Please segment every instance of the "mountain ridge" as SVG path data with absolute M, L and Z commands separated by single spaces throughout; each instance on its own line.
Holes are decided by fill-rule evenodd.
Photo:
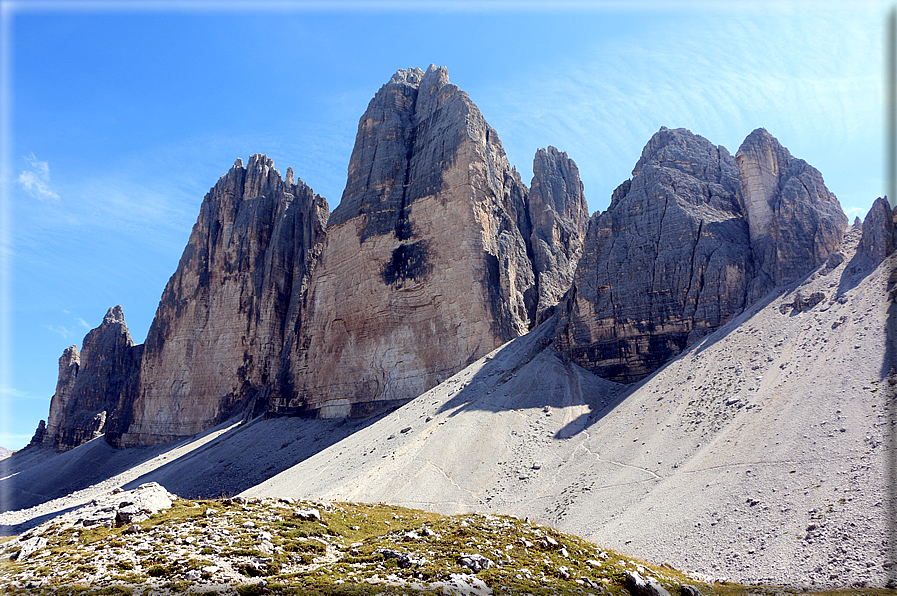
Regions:
M 629 177 L 614 191 L 608 210 L 590 215 L 575 161 L 551 145 L 536 151 L 529 188 L 508 161 L 499 139 L 467 94 L 449 82 L 445 66 L 400 70 L 376 93 L 360 119 L 342 200 L 334 211 L 289 169 L 283 178 L 262 153 L 237 161 L 206 195 L 185 252 L 165 290 L 145 344 L 133 345 L 119 306 L 77 347 L 65 350 L 47 424 L 41 421 L 30 448 L 4 460 L 2 524 L 16 531 L 111 486 L 151 479 L 180 494 L 214 496 L 226 490 L 252 495 L 377 500 L 438 509 L 514 511 L 651 559 L 668 558 L 683 568 L 721 569 L 750 583 L 812 580 L 819 587 L 850 581 L 884 584 L 885 566 L 858 567 L 863 557 L 884 561 L 883 458 L 893 356 L 883 335 L 894 294 L 895 211 L 883 197 L 852 227 L 819 173 L 760 127 L 748 135 L 735 155 L 686 129 L 662 128 L 650 138 Z M 793 570 L 779 570 L 775 561 L 800 556 Z M 839 540 L 851 545 L 856 557 L 838 551 Z

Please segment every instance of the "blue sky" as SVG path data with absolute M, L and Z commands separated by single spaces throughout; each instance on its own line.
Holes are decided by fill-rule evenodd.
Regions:
M 629 177 L 645 143 L 661 126 L 688 128 L 733 152 L 754 128 L 764 127 L 794 154 L 818 168 L 850 217 L 864 215 L 875 198 L 883 194 L 883 41 L 885 2 L 855 2 L 847 9 L 821 2 L 561 3 L 480 2 L 390 3 L 58 2 L 2 0 L 2 138 L 0 144 L 3 277 L 0 292 L 0 446 L 22 448 L 48 410 L 61 353 L 99 323 L 108 308 L 121 303 L 134 340 L 143 342 L 165 284 L 175 269 L 205 194 L 238 158 L 265 152 L 283 173 L 289 167 L 335 208 L 341 195 L 358 120 L 374 93 L 399 68 L 446 65 L 452 81 L 468 93 L 500 136 L 510 160 L 528 184 L 535 150 L 553 144 L 578 163 L 591 210 L 604 210 L 615 187 Z

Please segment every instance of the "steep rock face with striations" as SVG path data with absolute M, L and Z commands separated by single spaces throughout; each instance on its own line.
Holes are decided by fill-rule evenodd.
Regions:
M 849 223 L 836 198 L 825 186 L 821 174 L 803 160 L 796 158 L 762 127 L 749 134 L 735 155 L 740 174 L 740 195 L 743 209 L 749 225 L 752 251 L 756 273 L 750 287 L 750 300 L 758 299 L 771 288 L 792 282 L 823 262 L 836 250 Z
M 895 216 L 897 209 L 892 210 L 887 198 L 876 198 L 862 223 L 862 236 L 858 248 L 859 253 L 868 257 L 876 264 L 880 263 L 895 247 Z
M 609 210 L 591 220 L 582 258 L 553 343 L 566 358 L 603 377 L 626 383 L 639 380 L 672 358 L 698 338 L 719 327 L 772 288 L 798 279 L 835 253 L 848 223 L 835 196 L 826 188 L 818 171 L 794 157 L 763 129 L 757 129 L 745 140 L 734 159 L 726 150 L 686 130 L 662 128 L 647 144 L 631 178 L 615 190 Z
M 529 239 L 538 289 L 536 318 L 539 323 L 552 313 L 554 307 L 571 286 L 578 261 L 581 255 L 589 217 L 588 206 L 577 166 L 565 153 L 558 151 L 554 146 L 537 150 L 533 165 L 533 177 L 527 203 L 532 231 Z
M 449 82 L 446 68 L 431 65 L 426 72 L 416 69 L 400 70 L 377 93 L 361 118 L 342 199 L 330 218 L 323 254 L 313 276 L 306 320 L 298 339 L 289 348 L 289 367 L 271 404 L 271 414 L 303 411 L 325 417 L 364 415 L 409 400 L 501 344 L 531 329 L 538 304 L 537 282 L 527 243 L 530 231 L 525 186 L 509 164 L 497 135 L 465 92 Z
M 608 211 L 592 218 L 572 290 L 564 309 L 553 342 L 564 357 L 603 377 L 628 383 L 644 376 L 681 351 L 691 341 L 711 331 L 744 308 L 746 284 L 751 276 L 749 234 L 738 201 L 738 169 L 729 152 L 686 130 L 663 128 L 650 139 L 633 171 L 633 177 L 615 190 Z
M 194 434 L 244 410 L 277 375 L 285 336 L 301 323 L 301 307 L 312 267 L 320 251 L 329 212 L 328 203 L 287 170 L 285 181 L 267 156 L 255 154 L 245 168 L 240 159 L 207 195 L 178 267 L 165 289 L 145 344 L 139 387 L 135 400 L 122 404 L 122 425 L 106 437 L 115 446 L 155 444 Z
M 103 434 L 113 425 L 120 402 L 132 399 L 138 377 L 143 346 L 134 344 L 128 331 L 121 305 L 109 309 L 101 325 L 85 335 L 80 353 L 74 344 L 65 350 L 59 361 L 59 373 L 56 391 L 51 400 L 50 410 L 46 426 L 38 431 L 33 442 L 63 450 L 68 450 Z

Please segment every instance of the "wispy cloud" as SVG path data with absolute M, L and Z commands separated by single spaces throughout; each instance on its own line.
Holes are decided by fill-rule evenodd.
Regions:
M 43 327 L 54 333 L 61 335 L 63 338 L 67 338 L 73 335 L 73 331 L 70 330 L 64 326 L 60 325 L 43 325 Z
M 75 320 L 78 326 L 90 330 L 92 327 L 83 319 L 79 317 L 76 317 Z
M 18 178 L 18 182 L 21 187 L 33 197 L 41 201 L 50 200 L 59 200 L 59 194 L 52 189 L 50 185 L 50 171 L 48 162 L 44 161 L 39 161 L 33 152 L 23 158 L 28 164 L 29 168 L 21 172 Z
M 0 386 L 0 399 L 7 400 L 35 400 L 46 401 L 46 398 L 42 397 L 36 397 L 24 391 L 12 387 L 4 386 Z

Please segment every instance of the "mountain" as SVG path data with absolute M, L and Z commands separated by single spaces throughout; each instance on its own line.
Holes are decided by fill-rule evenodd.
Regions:
M 278 374 L 283 343 L 303 321 L 303 307 L 311 273 L 322 248 L 329 211 L 326 200 L 314 192 L 288 169 L 284 180 L 266 155 L 253 155 L 245 167 L 240 159 L 206 196 L 177 270 L 167 284 L 145 343 L 138 388 L 117 432 L 107 434 L 107 441 L 116 446 L 144 445 L 165 442 L 198 433 L 254 405 L 255 398 Z
M 630 556 L 660 562 L 710 578 L 806 588 L 880 586 L 886 582 L 887 490 L 885 475 L 895 364 L 886 349 L 894 253 L 877 264 L 861 251 L 876 220 L 872 212 L 863 224 L 850 227 L 836 253 L 801 279 L 765 297 L 641 381 L 627 385 L 604 380 L 561 358 L 550 342 L 552 322 L 497 349 L 404 406 L 382 416 L 358 419 L 257 418 L 242 425 L 238 417 L 187 440 L 138 449 L 114 449 L 99 438 L 64 453 L 29 448 L 5 460 L 0 492 L 17 510 L 0 513 L 0 527 L 15 534 L 121 486 L 129 490 L 154 480 L 180 496 L 213 497 L 221 493 L 391 503 L 445 513 L 470 512 L 511 514 L 576 534 Z
M 221 493 L 394 503 L 444 512 L 487 511 L 526 516 L 634 555 L 745 582 L 814 586 L 885 583 L 886 488 L 882 473 L 896 364 L 885 338 L 894 289 L 895 214 L 886 199 L 877 199 L 863 222 L 849 223 L 817 170 L 791 154 L 763 128 L 750 133 L 735 155 L 688 130 L 662 128 L 648 141 L 629 178 L 614 191 L 608 210 L 589 216 L 577 165 L 552 145 L 536 151 L 529 188 L 508 161 L 497 134 L 442 67 L 400 70 L 375 95 L 360 120 L 343 197 L 335 211 L 288 169 L 284 178 L 261 153 L 236 163 L 207 194 L 180 264 L 166 287 L 145 344 L 133 345 L 118 306 L 77 346 L 65 350 L 47 423 L 41 422 L 30 447 L 3 460 L 1 525 L 18 532 L 118 486 L 154 481 L 181 495 L 216 497 Z
M 65 350 L 59 361 L 59 373 L 56 391 L 51 400 L 50 411 L 46 426 L 41 423 L 30 445 L 50 446 L 60 450 L 70 449 L 105 434 L 112 435 L 121 423 L 120 410 L 129 408 L 137 387 L 144 345 L 135 345 L 129 334 L 121 305 L 109 309 L 101 325 L 87 333 L 80 352 L 75 344 Z
M 836 250 L 848 222 L 835 197 L 826 189 L 817 170 L 795 158 L 762 128 L 750 133 L 734 159 L 726 149 L 686 130 L 661 128 L 646 145 L 631 177 L 615 190 L 607 211 L 592 218 L 566 310 L 554 340 L 564 357 L 603 377 L 626 383 L 641 379 L 711 331 L 720 327 L 776 286 L 784 285 L 806 274 Z
M 360 121 L 342 200 L 331 215 L 326 201 L 288 170 L 284 180 L 266 155 L 254 154 L 245 167 L 240 159 L 206 196 L 178 268 L 166 286 L 137 366 L 118 371 L 130 380 L 126 388 L 106 391 L 110 404 L 68 395 L 78 364 L 76 346 L 63 355 L 56 402 L 47 425 L 39 427 L 33 442 L 68 449 L 101 434 L 115 447 L 159 444 L 191 436 L 235 415 L 367 416 L 403 404 L 508 340 L 526 333 L 547 316 L 570 286 L 582 248 L 588 213 L 576 163 L 552 146 L 536 152 L 532 193 L 509 163 L 498 137 L 466 94 L 450 82 L 445 67 L 400 70 L 376 94 Z M 87 429 L 58 440 L 60 425 Z M 109 419 L 98 422 L 81 419 L 101 413 Z
M 365 415 L 405 403 L 498 346 L 532 329 L 538 312 L 554 305 L 568 286 L 578 253 L 587 212 L 576 167 L 564 154 L 541 152 L 537 157 L 537 201 L 528 201 L 528 190 L 508 162 L 498 137 L 466 94 L 448 80 L 447 69 L 431 66 L 425 73 L 419 69 L 400 70 L 375 96 L 361 118 L 343 198 L 329 220 L 322 256 L 311 281 L 307 321 L 288 350 L 289 371 L 269 410 L 273 413 L 315 412 L 322 418 Z M 539 244 L 539 259 L 533 263 L 533 233 Z M 566 234 L 567 244 L 552 240 L 560 233 Z M 552 241 L 550 248 L 540 239 L 540 233 Z M 536 231 L 530 221 L 539 217 Z

